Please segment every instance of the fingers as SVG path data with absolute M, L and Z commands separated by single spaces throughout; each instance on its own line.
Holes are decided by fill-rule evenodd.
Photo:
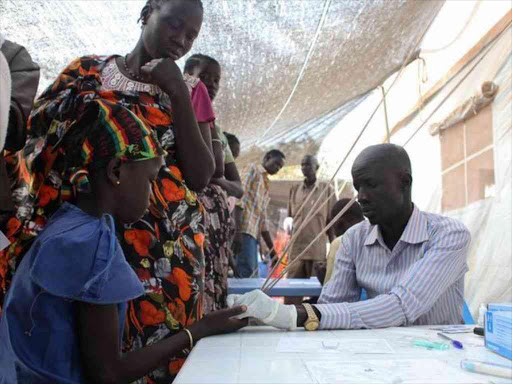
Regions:
M 241 295 L 237 294 L 230 294 L 232 295 L 228 295 L 227 299 L 227 303 L 228 307 L 232 307 L 236 304 L 235 303 L 237 300 Z
M 246 318 L 242 319 L 231 319 L 231 321 L 235 324 L 236 328 L 236 330 L 240 329 L 248 325 L 249 323 L 249 318 Z
M 240 315 L 246 312 L 247 310 L 247 306 L 243 305 L 242 306 L 238 306 L 221 310 L 220 309 L 217 313 L 220 315 L 222 315 L 230 318 L 236 316 Z
M 249 318 L 239 319 L 232 318 L 227 321 L 225 329 L 220 333 L 225 333 L 223 334 L 234 332 L 240 329 L 246 327 L 249 323 Z

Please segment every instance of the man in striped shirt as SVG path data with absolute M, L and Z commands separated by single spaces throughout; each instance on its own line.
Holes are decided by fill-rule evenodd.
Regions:
M 242 175 L 242 187 L 244 190 L 244 194 L 235 207 L 235 220 L 237 228 L 237 233 L 234 240 L 234 250 L 237 255 L 237 271 L 240 277 L 245 278 L 251 277 L 253 273 L 257 268 L 257 240 L 260 234 L 269 249 L 273 249 L 273 241 L 267 227 L 267 216 L 266 212 L 270 199 L 270 182 L 267 175 L 276 175 L 284 164 L 285 156 L 280 150 L 271 150 L 265 154 L 261 165 L 250 165 L 244 168 Z M 269 255 L 271 258 L 275 255 L 274 251 Z
M 346 231 L 336 259 L 333 276 L 324 288 L 317 304 L 308 312 L 304 306 L 277 306 L 260 292 L 252 293 L 253 297 L 239 297 L 231 299 L 236 305 L 252 303 L 244 316 L 250 316 L 253 312 L 266 323 L 280 328 L 293 329 L 297 326 L 305 326 L 316 315 L 321 329 L 379 328 L 404 325 L 461 324 L 464 295 L 464 275 L 468 271 L 466 257 L 470 242 L 470 233 L 463 224 L 453 219 L 420 211 L 411 201 L 412 175 L 409 157 L 403 148 L 392 144 L 383 144 L 366 148 L 356 159 L 352 168 L 353 184 L 358 193 L 358 201 L 367 220 Z M 362 287 L 367 291 L 368 300 L 359 301 Z M 273 308 L 274 316 L 264 318 L 268 308 Z

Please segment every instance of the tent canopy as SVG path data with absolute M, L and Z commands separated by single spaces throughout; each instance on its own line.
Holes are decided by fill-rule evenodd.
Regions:
M 357 105 L 368 91 L 378 86 L 407 60 L 412 57 L 424 34 L 445 1 L 383 0 L 367 1 L 319 0 L 296 1 L 282 0 L 203 0 L 205 15 L 202 31 L 191 52 L 208 54 L 218 59 L 223 68 L 222 86 L 215 107 L 222 128 L 239 136 L 245 156 L 256 146 L 288 148 L 282 144 L 303 142 L 302 151 L 289 151 L 289 164 L 299 162 L 304 151 L 317 149 L 322 139 L 350 109 Z M 70 61 L 78 56 L 90 54 L 127 54 L 135 44 L 141 31 L 136 22 L 145 1 L 35 0 L 25 2 L 6 0 L 0 4 L 2 19 L 0 30 L 6 37 L 26 46 L 36 62 L 42 66 L 41 88 L 47 86 Z

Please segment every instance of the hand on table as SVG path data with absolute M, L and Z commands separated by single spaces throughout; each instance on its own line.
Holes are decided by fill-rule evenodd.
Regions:
M 246 308 L 243 306 L 233 306 L 235 307 L 220 310 L 209 313 L 200 320 L 188 328 L 190 329 L 196 342 L 204 337 L 234 332 L 248 325 L 248 319 L 243 318 Z
M 229 295 L 227 299 L 227 303 L 229 307 L 238 306 L 247 306 L 247 311 L 237 316 L 237 318 L 243 319 L 249 317 L 262 321 L 263 323 L 277 328 L 289 330 L 295 330 L 297 323 L 297 311 L 294 305 L 284 305 L 273 299 L 268 296 L 260 290 L 255 290 L 243 295 Z

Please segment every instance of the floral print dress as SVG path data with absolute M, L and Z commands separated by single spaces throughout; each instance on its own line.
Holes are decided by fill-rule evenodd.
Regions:
M 156 86 L 132 81 L 120 73 L 115 60 L 117 56 L 104 57 L 90 56 L 75 59 L 37 101 L 29 120 L 29 139 L 23 155 L 18 157 L 13 167 L 21 171 L 16 181 L 15 192 L 23 196 L 16 199 L 17 215 L 9 220 L 4 231 L 13 244 L 0 254 L 0 288 L 7 289 L 16 266 L 51 216 L 66 201 L 74 202 L 75 194 L 67 174 L 65 153 L 57 145 L 64 132 L 75 122 L 80 111 L 74 105 L 76 98 L 99 93 L 102 98 L 121 104 L 132 111 L 155 131 L 162 145 L 167 152 L 166 163 L 153 187 L 150 209 L 140 221 L 118 230 L 118 236 L 127 260 L 136 273 L 145 288 L 145 295 L 129 303 L 123 348 L 127 351 L 138 349 L 173 335 L 201 318 L 203 313 L 204 269 L 204 237 L 203 208 L 194 193 L 187 188 L 176 161 L 176 145 L 169 97 Z M 171 383 L 184 361 L 189 351 L 185 350 L 169 361 L 168 365 L 156 370 L 136 383 Z
M 210 184 L 199 194 L 199 198 L 205 209 L 205 220 L 206 236 L 204 249 L 205 259 L 205 281 L 204 304 L 204 312 L 207 313 L 227 307 L 228 276 L 229 262 L 229 258 L 232 252 L 231 246 L 231 240 L 234 235 L 235 229 L 230 214 L 226 192 L 218 185 Z

